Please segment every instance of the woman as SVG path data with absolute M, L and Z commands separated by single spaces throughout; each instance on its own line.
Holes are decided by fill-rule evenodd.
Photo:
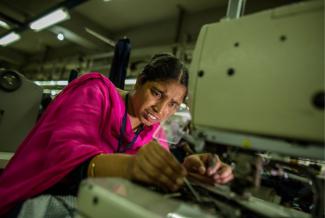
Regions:
M 88 176 L 100 177 L 105 176 L 115 176 L 157 185 L 175 192 L 182 184 L 187 172 L 195 172 L 206 176 L 219 183 L 225 183 L 233 178 L 231 168 L 218 160 L 213 166 L 207 167 L 212 155 L 207 154 L 193 155 L 186 158 L 183 164 L 179 163 L 168 150 L 168 145 L 153 140 L 152 136 L 154 131 L 159 127 L 159 123 L 174 114 L 187 95 L 188 75 L 185 69 L 178 59 L 168 54 L 160 54 L 153 57 L 138 78 L 134 90 L 128 93 L 121 90 L 117 90 L 107 78 L 98 73 L 89 73 L 75 80 L 64 89 L 49 106 L 37 124 L 21 145 L 0 178 L 0 210 L 3 214 L 25 199 L 44 193 L 58 194 L 75 194 L 80 180 Z

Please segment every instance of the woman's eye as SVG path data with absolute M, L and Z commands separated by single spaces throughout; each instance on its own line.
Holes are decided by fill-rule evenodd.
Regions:
M 157 90 L 152 90 L 152 94 L 157 97 L 160 97 L 161 96 L 160 92 L 156 91 Z
M 178 109 L 178 104 L 173 102 L 172 102 L 168 105 L 171 107 L 175 109 Z

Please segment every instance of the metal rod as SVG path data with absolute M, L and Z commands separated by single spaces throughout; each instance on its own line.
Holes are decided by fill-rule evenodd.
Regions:
M 191 192 L 198 202 L 201 202 L 201 199 L 199 195 L 195 190 L 191 184 L 185 176 L 184 181 L 184 182 Z
M 86 32 L 90 33 L 92 35 L 97 38 L 113 47 L 115 47 L 115 42 L 112 40 L 92 30 L 86 27 L 85 28 Z
M 245 0 L 229 0 L 228 3 L 227 13 L 226 17 L 229 19 L 236 19 L 243 15 L 244 11 L 245 4 Z

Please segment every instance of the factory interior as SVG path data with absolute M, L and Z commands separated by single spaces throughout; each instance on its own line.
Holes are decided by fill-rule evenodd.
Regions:
M 0 217 L 40 218 L 53 217 L 97 218 L 110 217 L 151 218 L 155 217 L 176 218 L 247 218 L 268 217 L 325 218 L 325 160 L 324 101 L 325 97 L 324 68 L 324 0 L 88 0 L 0 0 L 0 200 Z M 121 125 L 118 130 L 123 137 L 126 123 L 131 121 L 128 104 L 135 104 L 131 94 L 128 103 L 128 93 L 134 93 L 146 84 L 165 84 L 172 86 L 171 80 L 157 80 L 141 83 L 141 77 L 156 54 L 166 54 L 180 61 L 188 74 L 188 83 L 184 97 L 174 112 L 159 123 L 131 130 L 136 135 L 129 144 L 133 148 L 146 128 L 156 128 L 149 141 L 136 148 L 135 153 L 124 153 L 134 160 L 142 154 L 151 142 L 159 144 L 164 153 L 163 144 L 167 144 L 168 158 L 183 167 L 189 156 L 207 155 L 206 169 L 216 166 L 215 174 L 222 177 L 222 169 L 229 169 L 229 181 L 209 180 L 188 170 L 177 190 L 168 189 L 161 183 L 148 183 L 136 176 L 95 176 L 95 155 L 122 155 L 119 149 L 115 152 L 99 146 L 112 146 L 100 141 L 98 146 L 78 143 L 81 127 L 70 128 L 69 115 L 73 121 L 79 117 L 76 113 L 68 115 L 62 122 L 60 113 L 70 114 L 69 102 L 61 100 L 91 77 L 115 86 L 114 91 L 121 94 L 126 113 L 121 110 L 111 118 Z M 76 183 L 76 194 L 53 194 L 49 188 L 63 181 L 77 167 L 85 167 L 79 172 L 86 172 Z M 111 111 L 118 111 L 119 104 L 110 105 L 115 108 L 105 112 L 94 126 L 103 126 Z M 84 112 L 80 112 L 80 126 L 91 121 L 82 121 L 83 113 L 93 114 L 95 110 L 89 109 L 84 98 Z M 89 102 L 93 102 L 106 94 L 90 96 L 95 86 L 88 88 Z M 69 128 L 75 138 L 64 138 L 62 134 Z M 149 111 L 146 119 L 152 121 L 157 118 Z M 58 166 L 57 160 L 64 162 L 61 173 Z M 84 139 L 89 143 L 93 129 L 89 128 L 89 138 Z M 102 138 L 115 137 L 113 131 Z M 106 107 L 106 102 L 100 102 L 98 108 Z M 51 140 L 62 143 L 55 148 Z M 160 176 L 150 172 L 151 165 L 146 175 Z M 53 128 L 49 133 L 44 133 L 46 127 Z M 104 93 L 110 92 L 111 88 L 102 88 Z M 127 172 L 135 168 L 128 163 Z M 118 170 L 118 162 L 110 167 Z M 120 136 L 116 136 L 120 148 Z M 121 93 L 127 93 L 125 99 Z M 81 156 L 81 151 L 88 151 Z

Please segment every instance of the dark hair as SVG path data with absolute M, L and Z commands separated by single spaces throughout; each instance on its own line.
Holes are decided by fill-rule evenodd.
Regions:
M 167 53 L 161 53 L 153 56 L 148 64 L 146 65 L 145 66 L 143 70 L 140 74 L 138 78 L 138 83 L 143 84 L 149 81 L 162 81 L 175 80 L 186 87 L 187 90 L 188 88 L 188 81 L 189 77 L 188 72 L 184 65 L 183 65 L 179 59 L 172 55 Z

